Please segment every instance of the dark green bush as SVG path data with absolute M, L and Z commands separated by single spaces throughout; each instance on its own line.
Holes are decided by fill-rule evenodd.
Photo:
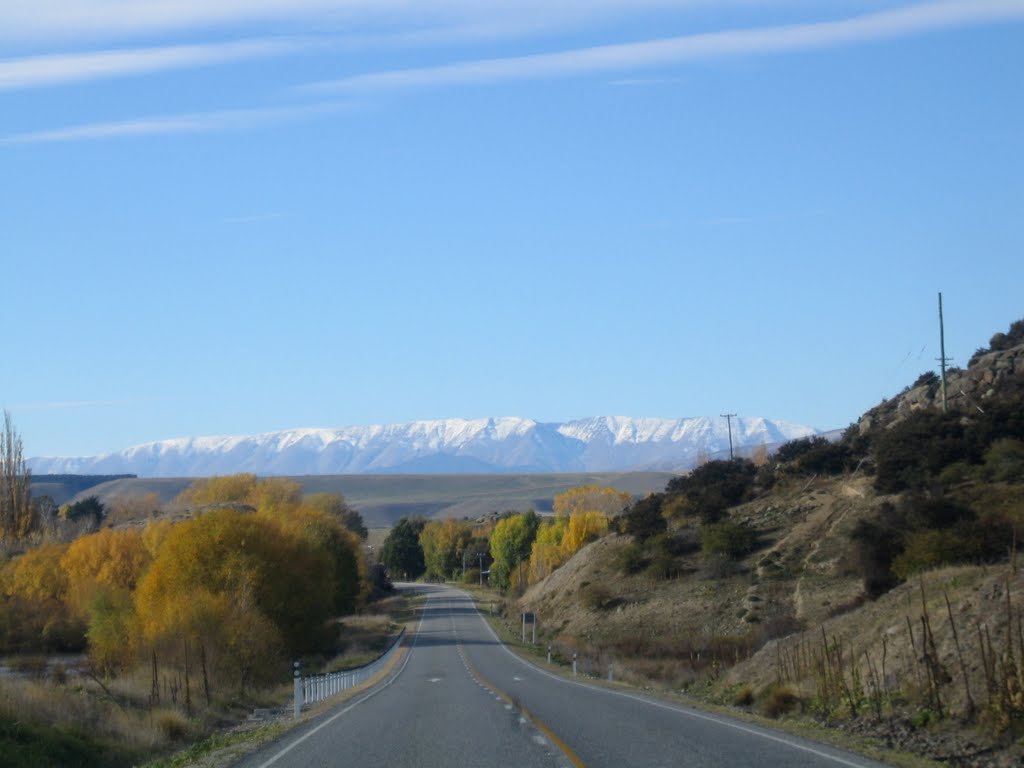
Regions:
M 1024 481 L 1024 441 L 1012 438 L 1001 438 L 991 444 L 985 454 L 983 474 L 987 480 L 998 482 L 1019 483 Z
M 892 493 L 907 489 L 923 488 L 947 466 L 958 461 L 979 462 L 983 452 L 983 444 L 976 431 L 968 432 L 958 416 L 932 411 L 917 411 L 898 423 L 876 435 L 873 441 L 873 451 L 876 464 L 876 489 L 884 493 Z
M 711 461 L 697 468 L 688 475 L 672 479 L 666 487 L 666 494 L 670 496 L 678 495 L 684 497 L 704 522 L 716 522 L 728 508 L 739 504 L 751 498 L 755 485 L 757 467 L 748 459 L 739 458 L 728 461 Z
M 747 526 L 731 522 L 722 522 L 713 524 L 703 524 L 700 529 L 701 546 L 705 556 L 709 557 L 719 555 L 734 559 L 737 559 L 753 551 L 757 543 L 757 535 L 755 531 Z
M 648 564 L 648 560 L 645 556 L 644 549 L 638 542 L 631 542 L 622 548 L 618 554 L 615 563 L 616 569 L 623 575 L 632 575 L 637 573 L 644 569 Z
M 631 535 L 641 542 L 666 530 L 667 523 L 661 509 L 665 494 L 652 494 L 637 502 L 617 519 L 617 525 L 619 532 Z

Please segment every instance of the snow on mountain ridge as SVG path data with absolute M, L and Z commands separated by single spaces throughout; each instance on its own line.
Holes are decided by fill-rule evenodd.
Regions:
M 689 466 L 699 453 L 713 454 L 728 448 L 728 429 L 724 419 L 705 417 L 672 419 L 607 416 L 557 423 L 545 423 L 518 417 L 423 420 L 391 425 L 348 426 L 335 429 L 304 428 L 241 436 L 184 437 L 137 445 L 118 452 L 89 457 L 36 457 L 27 462 L 35 473 L 132 473 L 144 476 L 197 476 L 245 471 L 263 474 L 345 474 L 412 471 L 447 472 L 476 471 L 509 472 L 557 472 L 600 471 Z M 758 417 L 732 419 L 733 440 L 737 448 L 816 434 L 813 428 Z

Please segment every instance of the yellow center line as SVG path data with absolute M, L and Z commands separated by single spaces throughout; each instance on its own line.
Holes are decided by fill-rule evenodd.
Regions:
M 464 651 L 463 645 L 460 640 L 458 647 L 460 655 L 463 659 L 471 675 L 480 683 L 515 708 L 552 742 L 565 756 L 575 768 L 586 768 L 585 764 L 579 756 L 559 737 L 545 724 L 523 706 L 515 701 L 503 691 L 481 675 L 472 664 Z

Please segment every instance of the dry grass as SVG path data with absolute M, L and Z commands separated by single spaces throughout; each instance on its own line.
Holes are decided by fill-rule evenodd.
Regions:
M 158 726 L 154 725 L 146 711 L 126 710 L 103 695 L 98 686 L 83 684 L 66 686 L 45 682 L 7 678 L 0 681 L 0 717 L 43 726 L 54 726 L 125 745 L 131 751 L 148 751 L 166 743 L 166 738 Z

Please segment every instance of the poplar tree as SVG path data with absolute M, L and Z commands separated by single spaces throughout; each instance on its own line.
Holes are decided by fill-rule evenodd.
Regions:
M 30 491 L 30 473 L 25 464 L 23 457 L 22 439 L 14 427 L 10 413 L 4 410 L 3 432 L 0 436 L 0 540 L 14 540 L 23 538 L 31 531 L 33 519 Z

